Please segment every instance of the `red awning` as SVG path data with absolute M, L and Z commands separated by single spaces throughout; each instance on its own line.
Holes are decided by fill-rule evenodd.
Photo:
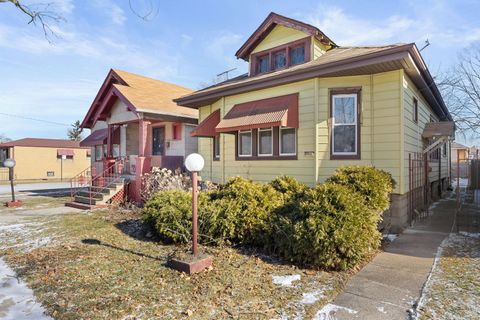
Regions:
M 74 156 L 74 150 L 72 149 L 57 149 L 57 156 Z
M 235 105 L 232 108 L 224 117 L 216 127 L 216 132 L 229 132 L 241 130 L 272 127 L 279 126 L 284 126 L 294 128 L 298 128 L 298 93 L 272 98 L 254 101 Z
M 220 110 L 218 109 L 212 113 L 197 126 L 194 131 L 191 132 L 191 136 L 194 137 L 213 137 L 217 135 L 215 128 L 218 124 L 220 121 Z
M 86 138 L 82 141 L 80 142 L 80 146 L 84 147 L 107 144 L 108 134 L 108 128 L 103 128 L 105 129 L 100 129 L 93 132 Z M 120 127 L 115 127 L 114 131 L 113 129 L 112 142 L 114 144 L 120 144 Z
M 89 146 L 102 145 L 107 143 L 108 131 L 107 127 L 103 129 L 101 129 L 93 131 L 90 135 L 80 142 L 80 146 L 85 147 L 85 146 Z

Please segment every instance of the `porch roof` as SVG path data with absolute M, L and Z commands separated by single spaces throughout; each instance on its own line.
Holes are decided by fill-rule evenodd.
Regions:
M 441 122 L 434 122 L 426 123 L 422 135 L 423 138 L 444 137 L 454 137 L 455 125 L 453 121 L 443 121 Z

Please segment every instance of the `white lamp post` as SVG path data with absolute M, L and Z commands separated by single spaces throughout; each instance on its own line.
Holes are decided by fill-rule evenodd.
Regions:
M 12 202 L 13 203 L 17 202 L 15 200 L 14 186 L 13 182 L 14 178 L 14 168 L 16 164 L 16 161 L 13 159 L 6 159 L 3 163 L 4 166 L 8 168 L 9 168 L 9 178 L 11 186 Z
M 191 153 L 193 154 L 188 155 L 185 161 L 185 166 L 192 174 L 192 203 L 193 221 L 192 225 L 193 229 L 193 243 L 192 248 L 193 254 L 196 258 L 198 255 L 198 248 L 197 237 L 198 239 L 197 230 L 197 219 L 198 221 L 197 203 L 198 190 L 197 183 L 197 173 L 203 169 L 204 165 L 204 159 L 200 154 L 196 153 Z

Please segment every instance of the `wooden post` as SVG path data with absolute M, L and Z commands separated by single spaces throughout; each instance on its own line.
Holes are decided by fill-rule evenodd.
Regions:
M 107 138 L 107 158 L 110 158 L 112 155 L 112 129 L 111 125 L 108 125 Z
M 192 175 L 192 205 L 193 221 L 192 225 L 193 229 L 192 231 L 193 235 L 193 243 L 192 248 L 193 254 L 196 258 L 198 255 L 198 245 L 197 240 L 198 242 L 197 227 L 197 222 L 198 218 L 197 213 L 198 215 L 197 208 L 197 197 L 198 193 L 197 182 L 197 172 L 193 170 Z

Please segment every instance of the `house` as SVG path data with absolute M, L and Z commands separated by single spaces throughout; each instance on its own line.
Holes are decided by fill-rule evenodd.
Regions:
M 89 165 L 91 156 L 90 149 L 81 147 L 80 142 L 67 140 L 53 139 L 25 138 L 23 139 L 0 143 L 0 181 L 8 180 L 8 169 L 3 167 L 3 162 L 5 159 L 12 158 L 17 162 L 14 171 L 16 180 L 64 180 L 69 179 Z
M 452 179 L 460 178 L 467 179 L 469 175 L 469 165 L 468 161 L 471 157 L 470 148 L 457 142 L 453 142 L 451 148 L 451 169 Z
M 449 152 L 450 138 L 454 132 L 454 124 L 430 73 L 415 44 L 398 44 L 375 46 L 343 47 L 338 45 L 318 28 L 272 12 L 236 52 L 236 58 L 245 60 L 249 65 L 248 73 L 175 99 L 178 105 L 199 110 L 199 125 L 192 135 L 199 137 L 199 151 L 207 161 L 201 176 L 220 184 L 237 175 L 259 181 L 267 182 L 280 175 L 290 175 L 307 184 L 313 186 L 331 176 L 336 168 L 346 165 L 370 165 L 389 171 L 397 183 L 390 210 L 391 225 L 400 230 L 415 219 L 415 212 L 427 207 L 431 197 L 437 196 L 449 183 Z
M 81 142 L 82 147 L 91 147 L 91 167 L 74 178 L 72 184 L 79 187 L 77 192 L 83 192 L 80 187 L 85 186 L 93 187 L 97 186 L 106 187 L 110 184 L 121 184 L 128 180 L 128 193 L 132 200 L 140 201 L 141 176 L 151 171 L 152 167 L 157 167 L 174 169 L 183 167 L 184 156 L 197 151 L 197 140 L 190 135 L 197 125 L 198 119 L 198 110 L 177 106 L 171 99 L 193 92 L 192 90 L 169 83 L 119 70 L 111 69 L 80 126 L 91 129 L 91 134 Z M 85 194 L 76 196 L 76 200 L 91 205 L 108 201 L 111 196 L 98 200 L 93 200 L 92 195 Z M 100 196 L 102 190 L 97 190 L 93 196 Z M 120 193 L 125 191 L 121 188 L 117 188 Z M 77 203 L 75 207 L 83 207 Z

